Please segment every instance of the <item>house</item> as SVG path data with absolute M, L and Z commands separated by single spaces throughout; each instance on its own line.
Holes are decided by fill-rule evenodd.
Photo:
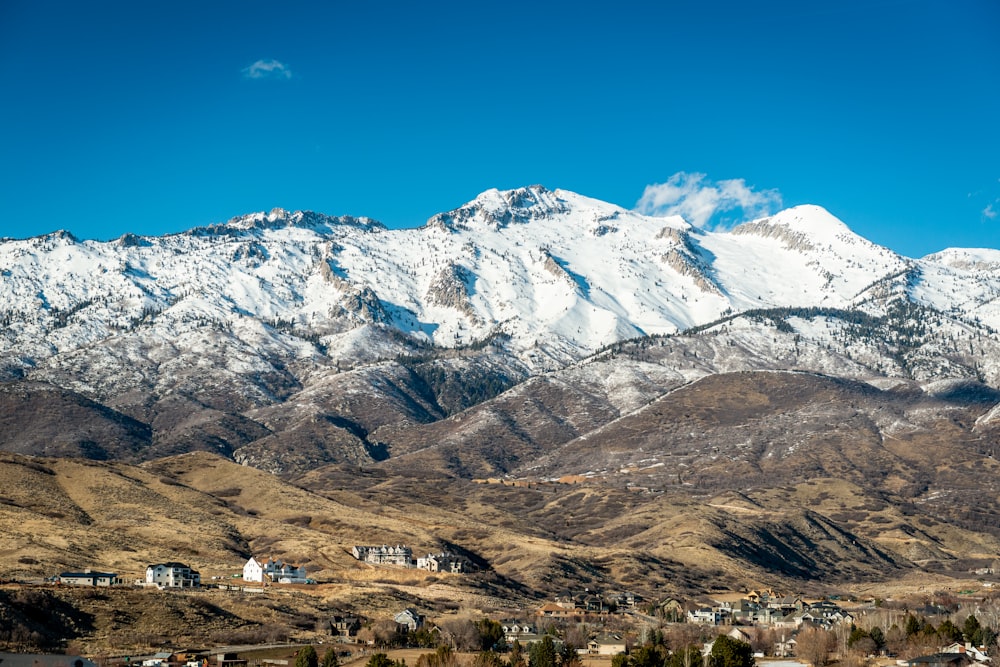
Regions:
M 951 653 L 940 652 L 933 654 L 919 657 L 906 661 L 907 667 L 965 667 L 975 662 L 968 654 L 959 652 Z
M 767 606 L 772 609 L 780 611 L 783 614 L 789 614 L 801 610 L 804 606 L 803 601 L 799 598 L 792 595 L 789 595 L 779 599 L 775 598 L 770 601 Z
M 597 594 L 585 594 L 572 597 L 573 607 L 586 613 L 596 613 L 601 614 L 609 611 L 609 606 L 605 601 L 603 597 Z
M 777 597 L 773 590 L 769 589 L 765 589 L 760 591 L 751 591 L 747 594 L 746 599 L 756 604 L 766 605 L 770 603 L 770 601 L 776 599 Z
M 748 598 L 742 599 L 731 605 L 728 605 L 729 613 L 735 622 L 740 621 L 749 623 L 753 622 L 754 617 L 759 614 L 762 606 L 758 603 Z
M 687 622 L 708 625 L 718 625 L 721 620 L 721 612 L 715 609 L 704 607 L 687 612 Z
M 784 629 L 793 630 L 801 624 L 801 619 L 797 619 L 794 613 L 783 616 L 779 614 L 772 615 L 770 625 L 773 629 Z
M 623 592 L 616 592 L 612 593 L 607 596 L 608 600 L 613 603 L 619 608 L 633 608 L 643 601 L 640 595 L 630 591 L 625 591 Z
M 751 639 L 750 635 L 739 628 L 735 627 L 727 633 L 727 636 L 735 640 L 745 643 L 751 643 Z
M 536 611 L 536 615 L 546 617 L 566 618 L 579 615 L 580 613 L 573 605 L 565 606 L 558 603 L 547 603 Z
M 685 616 L 685 612 L 683 604 L 679 601 L 672 598 L 668 598 L 659 604 L 658 609 L 659 614 L 667 621 L 680 622 Z
M 824 602 L 815 603 L 791 615 L 790 619 L 794 621 L 796 625 L 800 626 L 804 623 L 809 623 L 827 630 L 839 624 L 853 622 L 853 616 L 833 603 L 824 601 Z
M 419 629 L 422 625 L 423 619 L 415 609 L 407 608 L 395 614 L 394 620 L 398 626 L 407 630 L 412 631 Z
M 466 570 L 466 561 L 459 557 L 446 552 L 436 554 L 429 554 L 425 557 L 416 559 L 416 568 L 434 572 L 440 572 L 461 573 Z
M 604 634 L 591 639 L 588 643 L 586 649 L 586 654 L 594 656 L 612 656 L 626 653 L 626 643 L 622 636 L 617 634 Z
M 243 581 L 262 583 L 307 583 L 305 567 L 283 562 L 279 559 L 268 558 L 262 561 L 252 556 L 243 567 Z
M 213 655 L 213 660 L 218 667 L 247 667 L 248 663 L 248 660 L 239 658 L 238 654 L 233 652 L 224 652 L 222 653 L 217 653 Z
M 361 622 L 358 617 L 342 616 L 332 616 L 330 623 L 330 629 L 332 635 L 344 637 L 354 637 L 361 628 Z
M 353 557 L 362 562 L 379 565 L 394 565 L 409 568 L 415 567 L 411 549 L 405 545 L 389 546 L 383 545 L 381 546 L 353 546 L 352 551 Z
M 145 585 L 154 585 L 160 588 L 191 588 L 200 586 L 200 573 L 185 564 L 173 562 L 148 565 L 146 570 Z
M 82 572 L 67 572 L 61 573 L 58 577 L 58 582 L 67 585 L 101 587 L 108 587 L 123 584 L 122 580 L 117 574 L 98 572 L 87 569 Z
M 502 628 L 506 643 L 511 646 L 516 641 L 525 646 L 530 641 L 537 639 L 538 636 L 535 627 L 527 623 L 520 623 L 516 621 L 506 621 L 502 623 Z
M 780 641 L 776 642 L 774 650 L 774 657 L 787 657 L 795 655 L 795 646 L 797 642 L 794 638 L 790 637 L 786 640 L 783 634 Z
M 969 642 L 962 643 L 956 642 L 948 646 L 943 647 L 940 652 L 943 653 L 966 653 L 974 662 L 983 663 L 988 662 L 992 659 Z

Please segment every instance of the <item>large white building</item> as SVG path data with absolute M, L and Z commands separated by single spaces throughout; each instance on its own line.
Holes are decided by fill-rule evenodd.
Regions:
M 251 557 L 243 567 L 243 579 L 248 582 L 265 583 L 307 583 L 305 567 L 285 563 L 279 559 L 268 558 L 263 560 Z
M 354 546 L 351 553 L 357 560 L 378 565 L 393 565 L 410 568 L 414 567 L 415 563 L 413 559 L 412 550 L 404 545 L 391 546 L 384 545 L 380 546 Z
M 199 587 L 201 583 L 199 572 L 184 564 L 176 562 L 169 562 L 149 565 L 146 570 L 145 581 L 146 585 L 155 585 L 161 588 L 186 588 Z

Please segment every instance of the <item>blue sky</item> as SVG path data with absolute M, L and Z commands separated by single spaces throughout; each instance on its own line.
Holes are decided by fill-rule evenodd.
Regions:
M 0 5 L 0 236 L 25 237 L 65 228 L 84 239 L 173 232 L 276 206 L 373 217 L 393 227 L 421 225 L 432 214 L 456 207 L 489 187 L 508 188 L 540 183 L 635 208 L 650 185 L 668 184 L 679 197 L 714 198 L 720 211 L 705 224 L 733 221 L 741 211 L 724 209 L 741 202 L 754 210 L 812 202 L 824 206 L 863 236 L 914 258 L 950 246 L 1000 248 L 1000 5 L 996 0 L 882 0 L 822 2 L 732 2 L 725 0 L 596 3 L 540 2 L 210 2 L 1 0 Z M 661 200 L 651 211 L 685 210 L 685 200 Z

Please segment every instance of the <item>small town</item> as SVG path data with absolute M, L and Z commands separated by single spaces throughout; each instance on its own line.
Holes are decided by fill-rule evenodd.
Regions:
M 417 667 L 641 667 L 780 667 L 842 665 L 849 667 L 988 667 L 995 655 L 1000 604 L 987 597 L 966 600 L 950 599 L 914 606 L 875 599 L 813 599 L 763 589 L 685 600 L 670 598 L 649 601 L 634 592 L 583 590 L 524 608 L 519 614 L 461 618 L 408 606 L 387 614 L 334 613 L 318 622 L 308 637 L 264 638 L 238 645 L 206 647 L 150 646 L 148 654 L 112 654 L 84 656 L 28 653 L 0 653 L 2 667 L 279 667 L 289 665 L 296 667 L 406 667 L 408 659 Z M 306 567 L 270 557 L 248 558 L 240 573 L 203 581 L 200 573 L 187 564 L 174 561 L 148 564 L 143 578 L 130 579 L 116 573 L 92 569 L 58 574 L 41 585 L 87 589 L 146 589 L 164 594 L 191 595 L 215 590 L 267 598 L 316 589 L 321 583 L 307 576 Z M 353 546 L 352 557 L 374 568 L 415 569 L 459 575 L 473 571 L 467 560 L 446 552 L 415 558 L 409 546 Z

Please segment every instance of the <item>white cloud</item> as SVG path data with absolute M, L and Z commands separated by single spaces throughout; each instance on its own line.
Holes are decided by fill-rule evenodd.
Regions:
M 269 60 L 259 60 L 242 70 L 245 79 L 288 79 L 292 78 L 292 73 L 288 66 L 276 60 L 273 59 Z
M 636 210 L 642 214 L 660 217 L 678 215 L 697 227 L 729 227 L 743 220 L 763 217 L 776 211 L 781 205 L 781 194 L 776 190 L 755 191 L 741 179 L 733 179 L 714 182 L 701 173 L 676 172 L 664 183 L 648 185 L 636 205 Z M 740 214 L 733 218 L 721 219 L 721 214 L 734 212 Z
M 996 219 L 998 215 L 998 210 L 994 207 L 994 203 L 990 203 L 982 212 L 982 215 L 986 218 L 991 220 Z

